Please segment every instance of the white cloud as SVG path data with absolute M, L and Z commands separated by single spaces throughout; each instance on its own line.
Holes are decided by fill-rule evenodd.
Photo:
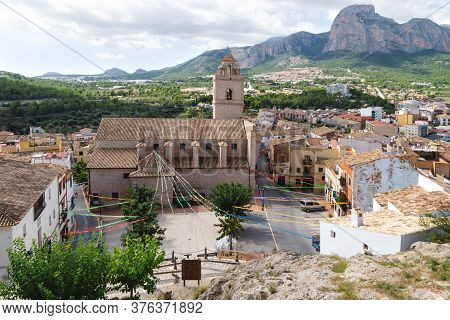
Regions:
M 300 31 L 307 31 L 316 33 L 328 31 L 335 16 L 343 7 L 354 4 L 354 0 L 187 0 L 180 1 L 168 0 L 133 0 L 121 1 L 99 0 L 2 0 L 65 42 L 76 47 L 89 56 L 107 52 L 113 55 L 124 55 L 129 59 L 122 59 L 122 63 L 136 63 L 129 68 L 147 67 L 151 69 L 151 65 L 137 65 L 143 61 L 141 57 L 147 55 L 154 66 L 163 64 L 170 65 L 181 62 L 180 59 L 200 53 L 200 51 L 230 46 L 252 45 L 263 41 L 270 37 L 284 35 Z M 417 17 L 425 17 L 445 2 L 436 0 L 413 0 L 403 1 L 381 0 L 358 0 L 358 3 L 372 3 L 381 15 L 392 18 L 401 23 Z M 30 42 L 40 34 L 46 37 L 42 32 L 0 4 L 0 39 L 12 37 L 20 39 L 17 50 L 30 50 Z M 442 24 L 450 24 L 449 6 L 432 15 L 432 20 Z M 0 61 L 2 57 L 1 50 L 12 48 L 3 42 L 0 46 Z M 61 46 L 56 42 L 49 38 L 48 46 Z M 21 64 L 15 60 L 16 66 Z
M 117 60 L 124 59 L 125 57 L 124 55 L 120 54 L 116 54 L 108 52 L 99 52 L 95 54 L 96 57 L 103 60 Z

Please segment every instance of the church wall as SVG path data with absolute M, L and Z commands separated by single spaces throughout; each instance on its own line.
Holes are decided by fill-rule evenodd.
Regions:
M 131 184 L 129 178 L 124 178 L 124 173 L 130 173 L 136 170 L 134 169 L 89 169 L 89 186 L 91 194 L 96 193 L 99 195 L 107 197 L 111 197 L 113 192 L 118 192 L 119 196 L 123 196 L 127 191 Z
M 123 173 L 132 173 L 134 169 L 89 169 L 90 194 L 96 193 L 101 196 L 111 197 L 113 192 L 118 192 L 120 197 L 124 196 L 130 186 L 138 184 L 147 186 L 155 190 L 157 178 L 123 178 Z M 226 182 L 237 182 L 250 187 L 254 188 L 254 173 L 249 174 L 249 170 L 245 168 L 237 169 L 181 169 L 177 170 L 198 192 L 207 195 L 213 187 L 219 183 Z M 171 179 L 167 178 L 166 181 L 169 192 L 163 192 L 163 205 L 168 206 L 167 194 L 169 194 L 169 199 L 172 203 L 173 195 L 171 183 Z M 158 191 L 156 197 L 160 201 L 162 191 Z
M 168 207 L 173 201 L 173 191 L 172 180 L 170 177 L 166 177 L 163 182 L 163 179 L 159 179 L 155 177 L 150 177 L 148 178 L 130 178 L 132 186 L 144 186 L 151 189 L 156 190 L 155 198 L 155 202 L 159 203 L 163 205 L 163 207 Z
M 239 139 L 214 139 L 203 140 L 197 140 L 200 142 L 199 157 L 219 157 L 219 148 L 218 143 L 224 141 L 228 144 L 227 151 L 228 158 L 233 157 L 238 158 L 247 156 L 247 140 Z M 191 143 L 195 140 L 180 140 L 170 140 L 174 143 L 173 150 L 173 157 L 187 157 L 191 158 L 193 154 Z M 157 140 L 149 139 L 145 142 L 147 143 L 146 155 L 154 150 L 154 144 L 159 144 L 159 150 L 163 155 L 165 140 Z M 206 150 L 206 143 L 211 143 L 212 150 Z M 232 150 L 232 144 L 237 144 L 237 150 Z M 181 150 L 180 146 L 183 142 L 185 145 L 185 150 Z
M 209 194 L 212 188 L 219 183 L 226 182 L 236 182 L 240 183 L 244 185 L 253 187 L 254 178 L 249 181 L 249 170 L 245 168 L 241 168 L 239 169 L 193 169 L 195 170 L 187 169 L 177 170 L 197 191 L 203 194 Z

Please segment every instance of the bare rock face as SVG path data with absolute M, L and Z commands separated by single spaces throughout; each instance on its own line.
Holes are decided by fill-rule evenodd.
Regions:
M 298 299 L 447 299 L 450 291 L 450 244 L 437 244 L 420 242 L 413 245 L 411 250 L 393 255 L 381 256 L 369 256 L 359 255 L 346 260 L 337 257 L 320 255 L 316 256 L 300 255 L 296 253 L 280 253 L 272 255 L 262 260 L 245 263 L 230 270 L 224 276 L 212 280 L 207 291 L 198 298 L 208 300 L 229 299 L 240 300 L 260 300 L 273 299 L 277 300 Z
M 235 48 L 229 48 L 230 52 L 237 60 L 241 68 L 249 68 L 260 64 L 268 60 L 284 54 L 289 54 L 309 56 L 319 54 L 321 51 L 328 38 L 328 33 L 318 34 L 314 34 L 306 32 L 298 32 L 285 37 L 276 37 L 251 47 Z
M 444 52 L 450 52 L 449 39 L 449 30 L 427 19 L 413 19 L 404 24 L 398 24 L 394 20 L 383 17 L 375 12 L 374 6 L 370 5 L 353 5 L 343 9 L 337 16 L 334 21 L 331 28 L 329 39 L 323 50 L 324 52 L 335 51 L 368 52 L 372 52 L 376 51 L 380 52 L 403 51 L 411 53 L 426 50 L 432 50 Z

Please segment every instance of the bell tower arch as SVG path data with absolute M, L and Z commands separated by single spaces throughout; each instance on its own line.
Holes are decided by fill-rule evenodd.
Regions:
M 234 58 L 231 54 L 227 54 L 222 60 L 221 64 L 217 70 L 213 80 L 213 103 L 214 107 L 213 114 L 213 119 L 240 119 L 243 117 L 244 101 L 244 80 Z

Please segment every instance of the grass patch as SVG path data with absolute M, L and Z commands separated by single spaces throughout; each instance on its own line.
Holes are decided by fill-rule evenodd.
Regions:
M 207 291 L 208 287 L 209 286 L 203 285 L 201 285 L 194 289 L 192 293 L 192 297 L 195 301 L 196 300 L 198 299 L 200 295 Z
M 340 300 L 359 300 L 358 296 L 355 293 L 354 287 L 352 283 L 350 282 L 345 282 L 345 281 L 338 284 L 337 291 L 342 294 L 337 298 Z
M 272 293 L 272 295 L 275 294 L 277 291 L 277 286 L 276 284 L 272 282 L 273 283 L 269 283 L 268 289 L 271 295 Z
M 338 273 L 344 273 L 347 267 L 347 262 L 344 260 L 340 260 L 340 261 L 333 265 L 332 270 L 333 272 Z
M 280 276 L 281 274 L 281 273 L 271 270 L 268 272 L 269 277 L 276 278 Z
M 402 290 L 406 288 L 404 286 L 400 286 L 383 281 L 377 283 L 376 286 L 379 289 L 391 298 L 395 300 L 403 300 L 407 299 L 407 298 Z
M 232 300 L 232 296 L 230 288 L 229 290 L 228 288 L 225 292 L 224 296 L 224 300 Z
M 431 271 L 437 276 L 439 280 L 444 281 L 449 281 L 450 279 L 450 258 L 446 258 L 441 262 L 435 259 L 431 258 L 429 260 Z

